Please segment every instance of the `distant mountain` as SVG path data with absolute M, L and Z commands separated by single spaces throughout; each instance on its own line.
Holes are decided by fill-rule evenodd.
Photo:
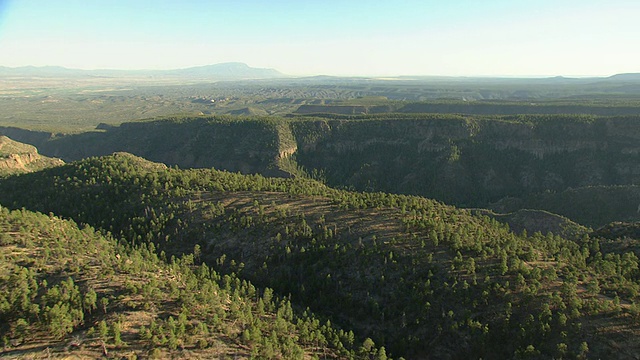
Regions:
M 0 76 L 15 76 L 38 77 L 74 76 L 83 76 L 90 72 L 89 71 L 76 69 L 71 69 L 58 66 L 46 66 L 38 67 L 34 66 L 12 67 L 8 67 L 0 66 Z
M 67 68 L 59 66 L 33 66 L 11 67 L 0 66 L 0 77 L 6 76 L 43 77 L 139 77 L 141 76 L 158 78 L 167 77 L 173 78 L 178 77 L 203 79 L 236 80 L 263 79 L 287 78 L 290 77 L 272 68 L 255 68 L 241 62 L 228 62 L 187 68 L 160 70 L 134 70 L 100 69 L 88 70 Z M 640 82 L 640 73 L 621 73 L 606 77 L 600 77 L 576 78 L 560 76 L 538 78 L 526 77 L 485 77 L 463 76 L 423 76 L 399 75 L 395 77 L 384 77 L 408 81 L 430 81 L 486 83 L 486 82 L 517 83 L 524 81 L 528 82 L 533 81 L 537 83 L 552 83 L 565 82 L 578 83 L 582 82 L 589 83 L 594 81 L 635 82 Z M 361 76 L 340 76 L 319 75 L 297 78 L 301 81 L 336 82 L 372 80 L 380 80 L 384 78 Z
M 627 81 L 640 81 L 640 73 L 624 73 L 620 74 L 617 74 L 609 77 L 608 79 L 612 80 Z
M 106 69 L 92 70 L 72 69 L 56 66 L 51 66 L 37 67 L 33 66 L 15 67 L 6 67 L 0 66 L 0 76 L 33 77 L 128 77 L 151 76 L 159 78 L 166 77 L 202 78 L 218 80 L 237 80 L 258 79 L 281 78 L 287 76 L 274 69 L 264 68 L 253 68 L 244 63 L 236 62 L 225 63 L 180 69 L 160 70 L 120 70 Z
M 180 69 L 167 71 L 166 74 L 183 76 L 188 77 L 208 77 L 236 79 L 259 79 L 284 77 L 285 75 L 273 69 L 265 68 L 253 68 L 244 63 L 236 62 L 231 62 L 229 63 L 225 63 Z

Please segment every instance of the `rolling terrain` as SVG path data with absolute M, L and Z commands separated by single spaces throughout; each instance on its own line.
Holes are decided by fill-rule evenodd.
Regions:
M 101 123 L 114 125 L 133 120 L 177 115 L 248 114 L 285 116 L 291 114 L 327 113 L 348 114 L 405 112 L 454 113 L 482 115 L 549 114 L 574 113 L 609 116 L 638 114 L 640 83 L 634 74 L 622 74 L 606 78 L 553 78 L 531 79 L 430 77 L 368 78 L 344 78 L 325 76 L 298 78 L 287 77 L 271 69 L 255 69 L 239 63 L 204 65 L 196 68 L 156 71 L 79 70 L 51 67 L 0 68 L 0 126 L 65 133 L 89 131 Z
M 640 190 L 640 120 L 639 83 L 635 73 L 604 78 L 490 79 L 421 77 L 384 78 L 285 77 L 273 70 L 233 63 L 159 72 L 79 71 L 61 68 L 0 69 L 0 297 L 0 358 L 158 358 L 403 359 L 532 358 L 536 359 L 639 358 L 640 314 Z
M 356 339 L 385 347 L 385 357 L 425 358 L 512 357 L 635 357 L 637 352 L 638 250 L 635 242 L 616 240 L 586 236 L 574 241 L 549 234 L 516 235 L 495 220 L 424 198 L 380 193 L 360 193 L 337 190 L 304 178 L 282 179 L 223 172 L 211 169 L 177 170 L 123 153 L 106 157 L 92 158 L 31 174 L 10 177 L 0 182 L 0 202 L 7 207 L 55 214 L 111 232 L 127 246 L 144 249 L 154 246 L 172 263 L 203 262 L 221 274 L 234 274 L 261 289 L 271 287 L 275 294 L 291 299 L 293 313 L 302 315 L 306 307 L 346 333 L 352 330 Z M 28 183 L 33 192 L 20 192 Z M 353 356 L 367 356 L 355 350 Z
M 75 222 L 24 210 L 9 211 L 4 207 L 0 212 L 2 264 L 0 268 L 0 313 L 3 350 L 0 354 L 2 358 L 171 358 L 180 359 L 203 358 L 283 358 L 300 359 L 319 356 L 334 358 L 365 358 L 376 354 L 384 356 L 384 349 L 368 344 L 353 343 L 353 334 L 338 331 L 310 315 L 294 315 L 289 301 L 275 297 L 270 289 L 257 290 L 254 286 L 232 274 L 222 275 L 205 264 L 195 266 L 194 257 L 199 263 L 198 252 L 171 262 L 156 253 L 152 243 L 134 248 L 88 226 L 78 226 Z

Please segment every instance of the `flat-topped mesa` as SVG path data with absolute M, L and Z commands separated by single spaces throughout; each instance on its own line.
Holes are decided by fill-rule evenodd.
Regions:
M 42 154 L 71 161 L 123 151 L 169 166 L 177 165 L 181 168 L 213 168 L 246 174 L 285 177 L 321 174 L 328 185 L 364 190 L 421 195 L 464 207 L 483 207 L 507 197 L 521 197 L 548 191 L 558 193 L 573 188 L 635 184 L 640 182 L 639 154 L 640 124 L 638 116 L 547 115 L 475 116 L 455 114 L 394 114 L 377 115 L 319 115 L 315 117 L 249 117 L 213 116 L 179 117 L 126 123 L 97 132 L 55 136 L 41 142 L 31 142 L 29 134 L 6 133 L 16 139 L 35 145 Z

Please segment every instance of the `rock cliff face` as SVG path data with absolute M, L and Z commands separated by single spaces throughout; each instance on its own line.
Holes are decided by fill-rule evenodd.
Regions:
M 455 102 L 449 103 L 427 102 L 417 102 L 409 103 L 401 107 L 382 106 L 346 105 L 320 104 L 316 105 L 302 105 L 297 109 L 296 114 L 338 114 L 345 115 L 389 113 L 394 112 L 413 114 L 435 113 L 440 114 L 498 115 L 536 114 L 541 115 L 584 114 L 604 116 L 637 115 L 640 111 L 637 106 L 608 106 L 584 104 L 585 105 L 539 104 L 528 102 L 498 103 L 473 101 L 471 102 Z
M 127 152 L 157 162 L 172 166 L 176 165 L 183 168 L 207 168 L 211 167 L 240 173 L 261 173 L 273 176 L 280 176 L 276 164 L 277 158 L 280 151 L 277 130 L 275 124 L 254 118 L 250 120 L 239 118 L 227 119 L 199 118 L 125 123 L 100 131 L 56 137 L 39 143 L 38 147 L 43 154 L 62 158 L 66 161 L 73 161 L 92 156 L 102 156 L 117 152 Z
M 407 113 L 442 113 L 449 114 L 453 113 L 464 114 L 487 115 L 505 115 L 528 114 L 544 114 L 548 115 L 569 114 L 587 114 L 603 116 L 636 115 L 640 110 L 637 106 L 619 106 L 613 107 L 609 106 L 587 105 L 562 105 L 529 103 L 525 102 L 516 104 L 501 104 L 477 102 L 471 102 L 467 103 L 454 103 L 450 104 L 442 103 L 409 103 L 397 111 Z
M 326 180 L 329 185 L 367 191 L 380 191 L 421 195 L 464 207 L 484 207 L 508 197 L 522 199 L 521 206 L 509 207 L 510 212 L 534 203 L 529 198 L 544 193 L 547 204 L 569 189 L 630 185 L 640 184 L 640 117 L 612 117 L 545 115 L 475 117 L 459 115 L 424 114 L 420 115 L 389 114 L 385 115 L 323 118 L 258 118 L 214 117 L 186 118 L 129 123 L 95 132 L 66 136 L 47 136 L 25 133 L 23 138 L 33 140 L 43 154 L 71 160 L 123 151 L 157 162 L 184 167 L 208 167 L 245 173 L 258 173 L 269 176 L 288 176 L 306 171 Z M 599 191 L 586 190 L 576 196 L 592 199 L 585 206 L 601 207 L 606 198 L 599 195 Z M 561 204 L 546 209 L 537 203 L 533 208 L 557 212 Z M 634 209 L 633 215 L 623 220 L 633 220 L 638 203 L 623 206 Z M 637 199 L 635 195 L 617 195 L 621 199 Z M 612 212 L 606 217 L 616 219 L 617 213 Z
M 562 191 L 568 188 L 601 185 L 640 184 L 640 119 L 624 117 L 612 118 L 578 118 L 570 116 L 535 117 L 523 122 L 514 118 L 478 119 L 462 116 L 450 117 L 415 120 L 404 119 L 360 121 L 348 120 L 321 120 L 294 125 L 299 150 L 296 155 L 299 163 L 306 168 L 323 170 L 330 185 L 351 187 L 358 189 L 418 194 L 465 206 L 481 206 L 504 197 L 548 191 Z
M 37 150 L 34 146 L 20 143 L 12 140 L 5 136 L 0 136 L 0 175 L 5 175 L 17 173 L 22 173 L 34 171 L 49 167 L 61 165 L 65 162 L 58 159 L 44 157 L 38 154 Z
M 40 157 L 34 154 L 28 153 L 26 154 L 10 154 L 4 157 L 0 158 L 0 169 L 3 171 L 9 171 L 13 170 L 26 172 L 28 165 L 38 160 Z

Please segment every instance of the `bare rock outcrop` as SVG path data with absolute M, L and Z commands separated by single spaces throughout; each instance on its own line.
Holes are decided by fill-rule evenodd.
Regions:
M 0 175 L 5 175 L 30 172 L 50 167 L 57 166 L 64 164 L 62 160 L 54 158 L 45 157 L 39 154 L 34 146 L 14 141 L 5 136 L 0 136 Z

